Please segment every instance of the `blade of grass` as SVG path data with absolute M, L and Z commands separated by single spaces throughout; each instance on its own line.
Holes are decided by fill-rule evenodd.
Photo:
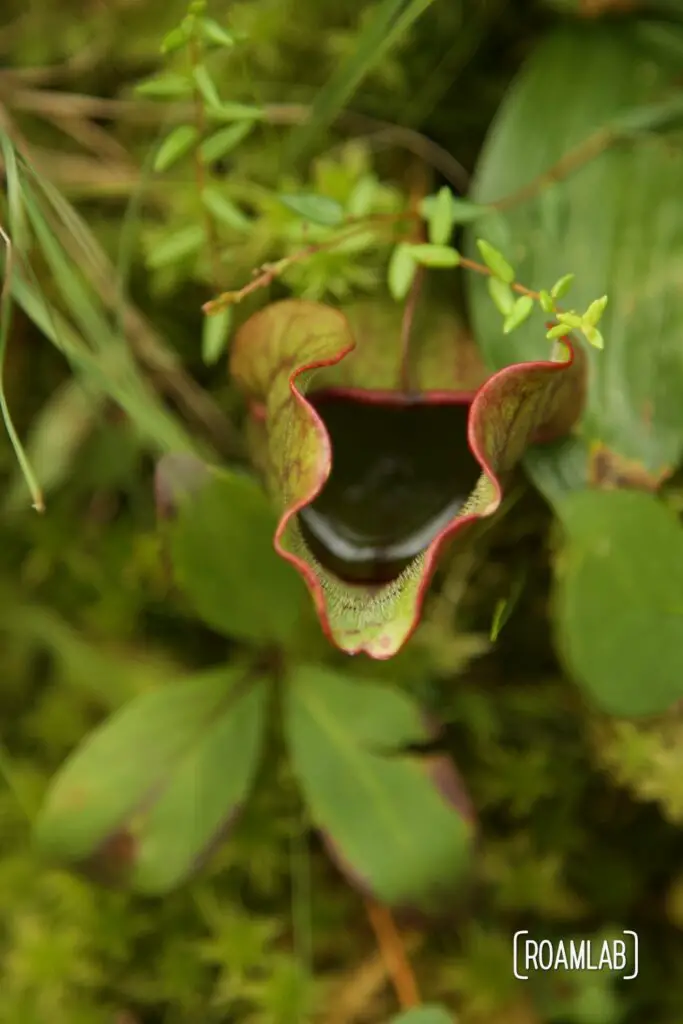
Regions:
M 413 24 L 428 8 L 434 0 L 383 0 L 377 7 L 373 18 L 360 35 L 351 56 L 346 59 L 319 92 L 312 108 L 310 118 L 292 133 L 285 154 L 286 160 L 292 163 L 308 154 L 316 138 L 329 127 L 344 107 L 363 79 L 405 35 Z
M 87 227 L 66 200 L 16 153 L 9 137 L 4 132 L 0 137 L 8 181 L 8 195 L 13 197 L 14 206 L 29 223 L 64 305 L 66 316 L 45 300 L 24 253 L 16 252 L 22 259 L 22 266 L 11 260 L 12 248 L 8 250 L 11 273 L 5 294 L 1 325 L 6 336 L 9 329 L 9 313 L 12 296 L 45 335 L 85 377 L 89 383 L 120 405 L 141 433 L 160 451 L 194 451 L 196 446 L 181 424 L 164 407 L 140 370 L 120 331 L 80 267 L 89 267 L 101 259 Z M 3 415 L 19 461 L 37 507 L 42 507 L 42 496 L 23 449 L 20 445 L 5 408 Z M 57 235 L 62 227 L 75 243 L 75 251 L 68 253 Z
M 4 165 L 8 200 L 9 228 L 10 234 L 0 227 L 0 236 L 5 248 L 3 281 L 0 293 L 0 409 L 5 426 L 18 462 L 28 487 L 34 509 L 40 512 L 44 511 L 44 500 L 40 487 L 23 446 L 15 429 L 8 406 L 4 385 L 5 360 L 12 319 L 12 285 L 15 271 L 14 248 L 10 235 L 16 233 L 16 238 L 23 239 L 25 232 L 25 222 L 23 212 L 21 185 L 15 152 L 6 137 L 2 136 L 0 140 Z

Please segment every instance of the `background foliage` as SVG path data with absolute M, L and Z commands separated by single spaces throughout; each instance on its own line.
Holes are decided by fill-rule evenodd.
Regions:
M 235 48 L 213 50 L 207 62 L 224 101 L 267 111 L 215 126 L 224 133 L 208 163 L 210 202 L 202 201 L 192 160 L 152 171 L 159 141 L 189 112 L 187 98 L 153 99 L 135 86 L 161 70 L 160 40 L 182 22 L 186 3 L 124 0 L 96 4 L 43 0 L 29 6 L 9 0 L 0 25 L 0 130 L 29 151 L 44 179 L 28 180 L 24 212 L 41 244 L 32 254 L 30 275 L 18 260 L 21 289 L 6 339 L 5 390 L 18 434 L 28 439 L 32 465 L 47 495 L 48 515 L 34 515 L 8 439 L 0 449 L 4 485 L 0 553 L 3 665 L 0 712 L 0 1020 L 25 1024 L 187 1024 L 232 1021 L 386 1021 L 396 1008 L 360 898 L 325 857 L 274 736 L 243 818 L 193 883 L 161 898 L 103 890 L 51 866 L 33 846 L 30 827 L 53 773 L 89 731 L 130 699 L 239 655 L 239 645 L 198 620 L 171 582 L 156 522 L 152 481 L 155 456 L 166 450 L 213 450 L 226 460 L 243 457 L 242 403 L 226 379 L 224 338 L 259 302 L 252 296 L 210 336 L 200 309 L 220 289 L 248 282 L 252 268 L 295 250 L 325 227 L 307 226 L 274 196 L 314 191 L 359 212 L 394 212 L 407 196 L 433 191 L 446 180 L 465 193 L 491 122 L 520 67 L 552 31 L 607 34 L 588 71 L 573 51 L 574 73 L 554 97 L 558 108 L 585 71 L 584 97 L 620 101 L 633 85 L 613 39 L 625 26 L 658 50 L 653 67 L 681 68 L 676 5 L 645 4 L 625 15 L 618 4 L 436 1 L 405 21 L 380 59 L 372 59 L 372 17 L 389 3 L 253 0 L 210 10 L 238 39 Z M 583 547 L 587 512 L 576 499 L 559 508 L 564 535 L 546 503 L 519 478 L 508 516 L 483 538 L 474 561 L 444 573 L 416 639 L 390 663 L 346 662 L 329 650 L 312 622 L 304 642 L 306 656 L 370 681 L 393 680 L 447 725 L 448 743 L 476 808 L 480 829 L 476 874 L 447 915 L 405 933 L 425 1000 L 444 1003 L 462 1024 L 680 1024 L 683 1008 L 682 765 L 680 711 L 636 721 L 607 717 L 568 679 L 551 642 L 550 576 L 564 569 L 563 622 L 590 639 L 586 691 L 603 625 L 619 621 L 621 595 L 596 576 Z M 510 936 L 518 926 L 547 937 L 598 936 L 631 926 L 641 935 L 641 977 L 624 987 L 606 974 L 548 975 L 523 985 L 512 978 Z M 383 291 L 390 245 L 375 237 L 290 267 L 268 293 L 340 301 Z M 574 196 L 549 255 L 518 213 L 512 237 L 534 247 L 524 266 L 529 286 L 547 286 L 562 272 L 576 272 L 590 297 L 602 291 L 583 255 L 595 252 L 596 216 Z M 629 605 L 630 622 L 645 623 L 660 599 L 670 607 L 680 593 L 676 537 L 662 548 L 658 507 L 645 531 L 620 507 L 616 514 L 623 546 L 657 569 L 650 602 Z M 499 165 L 508 176 L 552 143 L 553 109 L 533 101 L 525 112 L 523 157 L 506 154 Z M 678 241 L 652 234 L 642 259 L 677 281 Z M 658 315 L 679 347 L 671 304 L 662 298 L 632 344 L 646 346 Z M 20 220 L 9 187 L 1 216 L 20 252 Z M 643 163 L 637 215 L 647 220 L 653 165 Z M 513 611 L 492 645 L 491 623 L 501 600 Z M 673 125 L 667 174 L 680 164 L 680 137 Z M 574 602 L 580 573 L 600 600 Z M 675 516 L 682 506 L 675 475 L 664 493 Z M 656 673 L 661 650 L 653 645 L 642 671 Z M 552 195 L 537 217 L 558 225 Z M 163 57 L 165 72 L 179 74 L 183 56 Z M 623 254 L 625 239 L 611 236 L 599 244 Z M 63 253 L 73 252 L 85 286 Z M 219 267 L 209 239 L 219 238 Z

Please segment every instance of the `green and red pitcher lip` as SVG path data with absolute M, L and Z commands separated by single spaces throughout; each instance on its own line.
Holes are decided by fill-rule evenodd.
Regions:
M 347 318 L 337 310 L 314 303 L 285 300 L 257 312 L 236 334 L 231 355 L 232 376 L 260 412 L 260 425 L 271 471 L 269 486 L 280 516 L 273 541 L 276 551 L 300 573 L 312 597 L 323 630 L 336 645 L 350 654 L 364 652 L 377 659 L 389 658 L 404 644 L 419 622 L 426 591 L 445 545 L 473 524 L 497 511 L 503 497 L 501 478 L 517 462 L 529 444 L 552 439 L 566 432 L 581 413 L 584 390 L 584 364 L 581 351 L 566 340 L 566 359 L 511 364 L 490 375 L 477 389 L 425 389 L 415 394 L 325 382 L 315 391 L 315 373 L 338 365 L 357 348 Z M 387 584 L 373 585 L 346 583 L 324 572 L 303 543 L 297 524 L 297 515 L 317 498 L 332 472 L 333 449 L 324 422 L 309 398 L 319 390 L 365 402 L 392 405 L 411 403 L 468 404 L 467 444 L 481 470 L 480 479 L 461 514 L 444 526 L 415 560 L 414 570 Z M 444 367 L 452 356 L 445 351 Z

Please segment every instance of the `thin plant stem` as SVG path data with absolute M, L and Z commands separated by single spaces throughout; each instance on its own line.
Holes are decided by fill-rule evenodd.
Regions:
M 379 949 L 392 982 L 400 1007 L 404 1010 L 421 1005 L 421 1000 L 416 979 L 406 953 L 403 941 L 392 914 L 388 908 L 370 899 L 365 900 L 367 914 L 378 944 Z
M 207 170 L 202 151 L 202 144 L 206 131 L 206 114 L 203 96 L 195 83 L 193 93 L 195 123 L 198 135 L 198 140 L 194 150 L 194 160 L 195 178 L 198 197 L 202 210 L 213 277 L 216 284 L 220 283 L 221 273 L 218 239 L 214 218 L 202 200 L 203 195 L 206 184 Z M 194 73 L 199 66 L 201 59 L 201 48 L 200 43 L 195 32 L 190 40 L 188 50 L 191 68 Z

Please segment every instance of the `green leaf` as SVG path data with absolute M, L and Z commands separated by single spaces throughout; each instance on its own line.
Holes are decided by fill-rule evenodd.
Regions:
M 209 106 L 219 107 L 221 103 L 221 99 L 216 86 L 206 66 L 202 64 L 197 66 L 193 70 L 193 78 L 198 89 L 204 99 Z
M 525 295 L 521 295 L 515 302 L 512 309 L 504 321 L 503 332 L 506 335 L 519 328 L 530 316 L 534 308 L 534 301 L 532 297 Z
M 41 849 L 50 857 L 90 869 L 105 881 L 124 882 L 143 893 L 165 893 L 191 874 L 234 818 L 248 795 L 261 754 L 268 689 L 263 681 L 251 679 L 246 668 L 225 667 L 142 694 L 90 734 L 53 779 L 36 824 L 36 836 Z
M 555 299 L 559 299 L 565 296 L 570 289 L 575 279 L 576 274 L 570 273 L 561 277 L 551 288 L 550 295 Z
M 554 326 L 546 331 L 546 339 L 557 339 L 566 337 L 568 333 L 568 327 L 562 323 Z
M 256 411 L 251 426 L 258 439 L 258 460 L 268 478 L 269 491 L 280 517 L 275 539 L 277 552 L 297 569 L 307 584 L 323 628 L 337 646 L 351 653 L 363 651 L 375 658 L 390 658 L 406 641 L 419 621 L 422 604 L 442 543 L 467 525 L 496 513 L 503 493 L 498 474 L 508 472 L 533 440 L 553 440 L 569 431 L 581 409 L 584 367 L 581 351 L 560 353 L 558 359 L 519 365 L 482 383 L 482 369 L 470 349 L 458 344 L 458 331 L 451 319 L 439 318 L 429 330 L 416 320 L 415 330 L 420 339 L 419 355 L 412 368 L 410 405 L 421 392 L 425 406 L 430 406 L 430 391 L 452 392 L 454 406 L 463 411 L 462 395 L 478 387 L 475 403 L 450 442 L 466 469 L 461 500 L 448 506 L 440 529 L 428 535 L 398 577 L 382 583 L 356 584 L 312 551 L 302 526 L 335 470 L 331 435 L 313 405 L 315 391 L 341 387 L 362 399 L 364 391 L 378 388 L 401 393 L 400 309 L 394 306 L 355 310 L 351 321 L 336 309 L 313 302 L 286 300 L 270 304 L 247 320 L 236 333 L 231 345 L 230 364 L 232 378 Z M 348 486 L 355 487 L 354 468 L 357 459 L 363 474 L 374 471 L 361 444 L 347 448 Z M 356 351 L 352 322 L 363 342 Z M 342 437 L 336 451 L 343 452 Z
M 26 445 L 26 453 L 41 484 L 43 495 L 55 490 L 69 477 L 73 469 L 75 459 L 93 430 L 104 405 L 104 397 L 101 393 L 95 394 L 85 390 L 81 381 L 75 377 L 54 391 L 37 416 L 33 418 Z M 25 507 L 29 496 L 28 485 L 21 474 L 15 479 L 7 490 L 4 499 L 4 507 L 11 510 Z
M 583 317 L 573 311 L 568 312 L 559 312 L 556 314 L 556 318 L 562 326 L 572 329 L 580 329 L 584 326 L 583 321 Z
M 454 224 L 467 224 L 478 220 L 491 213 L 491 208 L 452 196 L 451 201 L 452 219 Z
M 238 146 L 252 131 L 256 122 L 252 120 L 242 120 L 216 132 L 203 142 L 200 148 L 201 156 L 205 162 L 210 163 L 221 159 Z
M 305 588 L 293 568 L 277 556 L 272 546 L 277 520 L 260 487 L 251 477 L 212 469 L 207 484 L 181 505 L 179 515 L 170 532 L 172 562 L 178 581 L 200 617 L 214 629 L 227 635 L 249 641 L 286 643 L 296 635 L 306 603 Z
M 203 323 L 202 342 L 202 358 L 206 366 L 213 366 L 225 352 L 233 319 L 233 307 L 228 306 L 213 316 L 206 316 Z
M 251 228 L 251 222 L 240 209 L 221 193 L 217 186 L 207 186 L 202 193 L 202 201 L 205 206 L 218 221 L 231 229 L 244 232 Z
M 602 317 L 608 302 L 608 298 L 606 295 L 593 301 L 583 315 L 582 320 L 584 325 L 596 327 Z
M 320 666 L 299 666 L 291 675 L 286 691 L 285 722 L 292 764 L 317 827 L 323 830 L 341 864 L 378 898 L 389 905 L 430 905 L 440 892 L 453 891 L 468 866 L 473 828 L 468 801 L 461 792 L 455 800 L 449 790 L 459 787 L 457 778 L 429 774 L 433 761 L 407 753 L 405 747 L 431 739 L 420 709 L 396 689 L 381 687 L 368 680 L 354 680 Z M 445 768 L 440 759 L 439 773 Z
M 444 185 L 434 197 L 429 197 L 431 205 L 424 199 L 421 206 L 422 215 L 427 215 L 429 239 L 433 245 L 444 245 L 448 242 L 453 228 L 452 205 L 452 191 Z
M 166 54 L 176 52 L 185 47 L 189 41 L 190 35 L 187 26 L 184 22 L 183 25 L 177 27 L 170 31 L 164 38 L 161 45 L 161 53 Z
M 557 568 L 556 621 L 562 651 L 574 679 L 603 710 L 616 715 L 647 715 L 661 713 L 683 697 L 683 529 L 671 512 L 654 496 L 636 491 L 581 491 L 565 497 L 556 507 L 566 534 L 566 546 Z
M 488 278 L 487 286 L 490 296 L 500 313 L 506 317 L 511 313 L 515 305 L 515 297 L 510 285 L 495 277 Z
M 374 6 L 371 19 L 358 36 L 350 56 L 343 61 L 327 82 L 317 93 L 310 116 L 306 122 L 292 132 L 288 149 L 289 162 L 293 162 L 304 156 L 344 108 L 359 85 L 369 72 L 381 62 L 390 49 L 402 39 L 417 19 L 430 7 L 433 0 L 380 0 Z
M 298 215 L 305 220 L 324 226 L 335 227 L 343 223 L 345 217 L 343 207 L 335 200 L 328 197 L 312 194 L 301 194 L 297 195 L 279 195 L 278 199 L 285 207 Z
M 426 196 L 421 202 L 419 208 L 420 213 L 428 222 L 429 235 L 430 241 L 436 244 L 442 244 L 447 242 L 455 225 L 471 223 L 491 213 L 490 207 L 476 204 L 464 199 L 456 198 L 448 187 L 444 185 L 435 196 Z M 434 230 L 438 235 L 432 237 Z
M 423 1004 L 403 1012 L 391 1019 L 390 1024 L 457 1024 L 453 1017 L 443 1007 L 436 1005 Z
M 445 245 L 428 244 L 414 244 L 410 245 L 410 252 L 413 258 L 420 264 L 427 267 L 436 268 L 451 268 L 459 265 L 460 261 L 460 254 L 454 249 Z
M 596 328 L 588 325 L 582 325 L 582 332 L 584 336 L 593 347 L 599 350 L 604 349 L 604 339 L 602 333 Z
M 412 253 L 412 247 L 405 243 L 400 243 L 394 249 L 391 255 L 388 266 L 388 285 L 390 293 L 395 300 L 400 302 L 407 296 L 414 279 L 417 268 L 417 264 Z
M 227 48 L 231 48 L 235 46 L 236 41 L 233 35 L 216 21 L 210 18 L 203 17 L 199 19 L 199 26 L 202 36 L 206 42 Z
M 477 239 L 477 246 L 484 262 L 495 276 L 505 283 L 510 284 L 515 280 L 515 274 L 514 270 L 500 252 L 484 239 Z
M 164 99 L 188 97 L 192 92 L 192 83 L 188 77 L 178 73 L 167 73 L 156 75 L 139 83 L 135 87 L 136 94 L 146 97 Z
M 148 267 L 152 269 L 160 269 L 178 262 L 199 251 L 205 242 L 205 232 L 203 226 L 198 224 L 193 224 L 171 235 L 158 245 L 150 253 L 147 260 Z
M 555 301 L 549 292 L 545 290 L 540 290 L 539 297 L 540 305 L 544 312 L 551 313 L 555 311 Z
M 529 451 L 525 463 L 536 484 L 552 502 L 590 483 L 595 447 L 604 444 L 624 459 L 636 461 L 652 474 L 673 470 L 683 455 L 683 347 L 683 291 L 671 268 L 679 263 L 683 221 L 681 198 L 683 150 L 652 138 L 599 151 L 600 137 L 608 140 L 616 123 L 630 112 L 679 89 L 680 62 L 664 58 L 653 63 L 650 50 L 639 44 L 627 25 L 614 21 L 583 26 L 563 25 L 540 43 L 506 96 L 481 157 L 471 195 L 479 202 L 494 202 L 538 182 L 538 190 L 468 234 L 467 255 L 474 254 L 476 238 L 481 232 L 492 245 L 507 247 L 514 238 L 517 277 L 526 284 L 566 279 L 568 267 L 577 274 L 572 290 L 572 305 L 582 311 L 600 295 L 610 295 L 598 332 L 585 347 L 589 367 L 586 411 L 575 433 L 560 446 Z M 482 281 L 466 274 L 474 333 L 491 369 L 499 369 L 519 359 L 544 358 L 548 345 L 533 320 L 519 328 L 512 351 L 502 333 Z M 547 175 L 571 152 L 579 157 L 583 146 L 587 159 L 549 185 Z M 667 29 L 671 39 L 683 44 L 683 26 L 671 24 Z M 597 350 L 605 334 L 605 350 Z
M 255 122 L 264 120 L 266 116 L 265 110 L 261 107 L 233 102 L 224 102 L 218 107 L 210 107 L 207 111 L 208 118 L 215 121 L 227 121 L 232 122 L 246 120 Z
M 166 171 L 190 152 L 198 141 L 198 132 L 195 126 L 187 125 L 181 125 L 173 129 L 160 145 L 154 160 L 153 169 L 158 172 Z
M 25 249 L 28 245 L 29 234 L 26 219 L 26 193 L 20 174 L 16 151 L 13 142 L 5 133 L 0 131 L 0 145 L 4 165 L 9 223 L 9 237 L 5 231 L 0 239 L 0 250 L 3 266 L 3 279 L 0 288 L 0 408 L 4 425 L 32 500 L 33 509 L 44 511 L 44 498 L 30 462 L 13 422 L 4 386 L 5 361 L 12 328 L 12 314 L 18 276 L 18 261 L 14 247 L 25 259 Z M 49 238 L 49 230 L 43 230 L 44 235 Z

